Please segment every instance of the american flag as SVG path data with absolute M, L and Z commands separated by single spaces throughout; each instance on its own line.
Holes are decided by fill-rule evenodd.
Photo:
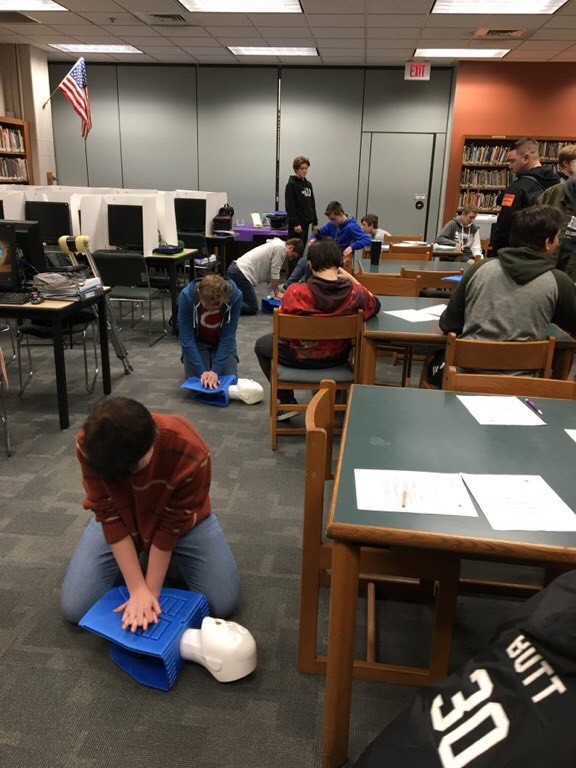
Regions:
M 90 104 L 88 94 L 85 60 L 82 56 L 75 64 L 58 86 L 75 111 L 80 116 L 82 123 L 82 135 L 85 140 L 92 126 Z

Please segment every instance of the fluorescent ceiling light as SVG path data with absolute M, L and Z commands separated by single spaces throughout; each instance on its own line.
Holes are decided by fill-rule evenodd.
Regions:
M 521 14 L 525 15 L 532 14 L 553 14 L 568 1 L 566 0 L 508 0 L 504 2 L 500 0 L 436 0 L 432 13 L 443 14 L 485 14 L 504 15 Z
M 445 49 L 437 48 L 429 49 L 417 49 L 413 56 L 423 58 L 450 58 L 454 59 L 473 58 L 501 58 L 508 54 L 511 49 L 476 49 L 472 48 L 466 49 Z
M 303 13 L 299 1 L 300 0 L 179 0 L 180 4 L 184 6 L 189 12 L 220 13 Z
M 50 46 L 67 53 L 113 53 L 118 54 L 137 53 L 139 54 L 143 52 L 130 45 L 96 45 L 74 44 L 50 44 Z
M 229 47 L 227 48 L 235 55 L 241 56 L 245 55 L 258 56 L 318 56 L 317 48 L 302 47 Z
M 17 11 L 68 11 L 68 9 L 51 0 L 0 0 L 0 12 Z

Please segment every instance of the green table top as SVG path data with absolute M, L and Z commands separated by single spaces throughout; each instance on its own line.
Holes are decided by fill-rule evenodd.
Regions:
M 378 296 L 381 306 L 380 313 L 366 321 L 364 333 L 370 337 L 376 338 L 381 334 L 383 338 L 389 339 L 398 336 L 406 336 L 417 337 L 416 341 L 420 343 L 433 342 L 445 342 L 447 337 L 441 330 L 437 319 L 415 323 L 387 314 L 387 311 L 413 309 L 419 310 L 448 303 L 449 299 L 435 298 Z M 548 333 L 556 337 L 559 346 L 569 347 L 576 346 L 576 339 L 555 325 L 550 325 Z
M 566 400 L 534 399 L 542 411 L 546 426 L 481 426 L 453 393 L 412 389 L 354 385 L 328 526 L 328 536 L 356 541 L 423 547 L 446 550 L 454 553 L 512 559 L 542 559 L 554 562 L 576 562 L 576 532 L 493 531 L 480 509 L 477 518 L 358 510 L 356 503 L 354 469 L 389 469 L 436 472 L 463 472 L 485 474 L 522 474 L 541 475 L 568 505 L 576 512 L 576 487 L 573 476 L 576 443 L 564 432 L 565 428 L 576 428 L 576 403 Z
M 411 270 L 417 270 L 429 272 L 451 272 L 458 273 L 462 269 L 466 270 L 470 265 L 466 263 L 450 261 L 417 261 L 386 259 L 381 259 L 378 265 L 372 265 L 369 258 L 358 259 L 364 272 L 369 273 L 392 274 L 400 274 L 403 268 Z

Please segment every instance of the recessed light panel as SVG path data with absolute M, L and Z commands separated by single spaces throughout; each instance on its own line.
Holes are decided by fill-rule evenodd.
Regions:
M 179 0 L 180 4 L 184 6 L 189 12 L 219 13 L 303 13 L 299 1 L 300 0 Z
M 0 0 L 0 12 L 17 11 L 68 11 L 68 9 L 51 0 Z
M 449 0 L 436 0 L 432 13 L 443 14 L 485 14 L 503 15 L 520 14 L 524 15 L 535 14 L 553 14 L 568 1 L 566 0 Z
M 80 54 L 85 53 L 105 53 L 124 54 L 135 53 L 139 54 L 143 52 L 130 45 L 96 45 L 74 44 L 50 44 L 50 46 L 63 52 L 70 53 L 76 53 Z
M 235 55 L 242 56 L 244 55 L 257 56 L 318 56 L 317 48 L 297 47 L 227 47 Z
M 435 49 L 417 49 L 414 56 L 421 58 L 450 58 L 454 59 L 473 58 L 501 58 L 508 54 L 510 49 L 443 49 L 437 48 Z

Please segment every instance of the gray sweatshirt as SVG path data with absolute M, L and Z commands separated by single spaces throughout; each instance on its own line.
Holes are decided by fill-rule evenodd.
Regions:
M 438 234 L 435 241 L 438 245 L 460 245 L 465 256 L 471 258 L 482 255 L 482 248 L 478 226 L 473 223 L 467 225 L 463 225 L 461 216 L 458 216 L 448 222 Z

